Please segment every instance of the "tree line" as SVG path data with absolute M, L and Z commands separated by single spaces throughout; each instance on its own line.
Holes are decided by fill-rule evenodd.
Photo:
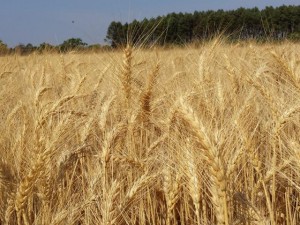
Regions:
M 72 38 L 65 40 L 62 44 L 58 45 L 52 45 L 46 42 L 42 43 L 38 46 L 34 46 L 33 44 L 29 43 L 25 45 L 26 44 L 20 44 L 12 48 L 9 48 L 4 42 L 0 40 L 0 55 L 15 54 L 26 55 L 30 54 L 34 52 L 40 53 L 47 52 L 51 52 L 62 53 L 72 51 L 86 51 L 88 52 L 93 51 L 95 52 L 105 50 L 110 47 L 106 46 L 103 46 L 99 44 L 88 45 L 87 43 L 83 42 L 81 38 Z
M 232 40 L 245 40 L 252 39 L 264 41 L 269 40 L 280 40 L 287 39 L 300 40 L 300 6 L 284 6 L 276 7 L 269 6 L 261 10 L 257 7 L 249 9 L 245 8 L 239 8 L 235 10 L 226 11 L 222 10 L 212 11 L 196 11 L 193 13 L 171 13 L 164 16 L 159 16 L 155 18 L 148 19 L 146 18 L 140 21 L 134 20 L 130 23 L 123 23 L 115 21 L 111 22 L 107 31 L 106 40 L 114 47 L 126 44 L 128 40 L 135 44 L 137 43 L 145 45 L 150 44 L 158 44 L 162 45 L 169 44 L 184 44 L 200 40 L 206 40 L 211 38 L 216 35 L 221 33 L 227 36 Z
M 30 43 L 26 44 L 20 44 L 11 49 L 0 40 L 0 55 L 17 53 L 22 55 L 29 54 L 33 52 L 57 52 L 61 53 L 75 50 L 78 51 L 100 51 L 120 46 L 126 45 L 129 41 L 133 44 L 140 44 L 144 46 L 156 44 L 156 45 L 181 44 L 208 40 L 217 35 L 222 34 L 226 36 L 231 40 L 245 40 L 254 39 L 260 41 L 264 41 L 283 40 L 287 39 L 300 41 L 300 6 L 284 6 L 276 7 L 269 6 L 261 10 L 256 7 L 251 9 L 241 8 L 226 11 L 222 10 L 196 11 L 193 13 L 172 13 L 154 18 L 148 19 L 146 18 L 140 21 L 134 20 L 129 23 L 123 23 L 115 21 L 111 22 L 107 30 L 106 41 L 110 46 L 106 45 L 103 46 L 99 44 L 89 45 L 78 38 L 71 38 L 56 46 L 48 43 L 43 43 L 36 47 Z

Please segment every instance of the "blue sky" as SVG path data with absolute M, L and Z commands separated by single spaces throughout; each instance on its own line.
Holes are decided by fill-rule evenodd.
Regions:
M 212 9 L 234 9 L 240 7 L 252 7 L 256 6 L 263 8 L 270 5 L 274 6 L 287 5 L 300 5 L 300 0 L 237 0 L 137 0 L 46 0 L 1 0 L 0 13 L 0 39 L 11 47 L 21 43 L 24 44 L 30 43 L 37 45 L 43 42 L 54 44 L 59 44 L 71 37 L 82 38 L 84 42 L 91 44 L 96 43 L 104 43 L 107 28 L 110 22 L 114 20 L 123 22 L 138 19 L 148 18 L 173 12 L 191 12 Z

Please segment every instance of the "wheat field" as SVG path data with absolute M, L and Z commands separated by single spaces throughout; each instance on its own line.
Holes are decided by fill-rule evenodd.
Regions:
M 99 53 L 35 54 L 27 56 L 5 56 L 0 59 L 0 211 L 0 224 L 13 225 L 169 225 L 175 224 L 179 225 L 238 225 L 273 225 L 277 224 L 296 225 L 300 222 L 300 44 L 286 42 L 274 44 L 239 43 L 229 44 L 219 39 L 199 46 L 167 49 L 143 49 L 129 46 L 123 50 Z

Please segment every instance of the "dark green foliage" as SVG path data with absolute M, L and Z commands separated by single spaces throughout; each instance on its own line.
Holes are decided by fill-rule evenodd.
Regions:
M 72 50 L 79 50 L 83 48 L 83 47 L 87 45 L 87 43 L 85 43 L 81 40 L 83 39 L 77 38 L 71 38 L 63 42 L 60 46 L 60 50 L 63 52 L 64 52 Z
M 44 42 L 42 43 L 41 43 L 37 49 L 40 53 L 44 52 L 48 52 L 52 51 L 52 52 L 56 50 L 56 46 L 54 46 L 48 43 Z
M 140 21 L 135 20 L 130 23 L 112 22 L 109 27 L 107 33 L 106 40 L 114 47 L 125 45 L 129 41 L 135 44 L 143 43 L 144 45 L 156 43 L 161 44 L 183 44 L 198 40 L 205 40 L 221 33 L 227 35 L 233 40 L 255 39 L 258 40 L 280 40 L 288 38 L 295 40 L 299 40 L 300 26 L 300 6 L 286 6 L 284 5 L 276 8 L 270 7 L 260 10 L 256 7 L 251 9 L 241 8 L 234 10 L 226 11 L 222 10 L 214 11 L 196 11 L 193 13 L 172 13 L 162 17 L 147 19 Z
M 37 50 L 37 47 L 32 45 L 31 43 L 26 44 L 28 45 L 20 44 L 14 47 L 13 52 L 17 53 L 21 55 L 27 55 L 32 53 Z
M 0 55 L 5 54 L 9 51 L 8 47 L 6 46 L 8 45 L 2 42 L 4 41 L 0 40 Z
M 115 47 L 121 44 L 126 42 L 126 36 L 128 24 L 124 24 L 123 26 L 120 22 L 112 22 L 109 26 L 107 31 L 106 40 L 110 41 L 111 42 L 111 46 Z

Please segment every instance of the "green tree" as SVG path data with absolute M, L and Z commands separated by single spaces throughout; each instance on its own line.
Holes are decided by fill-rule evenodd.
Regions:
M 126 37 L 128 28 L 128 24 L 126 24 L 123 26 L 121 22 L 117 22 L 113 21 L 109 26 L 107 32 L 106 39 L 104 40 L 110 43 L 112 47 L 116 47 L 120 45 L 124 45 L 125 44 L 127 39 Z
M 294 33 L 290 33 L 288 37 L 290 39 L 294 41 L 300 41 L 300 32 L 292 32 Z
M 33 45 L 30 43 L 29 43 L 25 46 L 24 50 L 25 52 L 23 53 L 29 54 L 37 50 L 37 47 Z
M 196 11 L 192 14 L 186 13 L 171 13 L 166 15 L 140 21 L 135 20 L 130 23 L 123 24 L 119 22 L 112 22 L 109 27 L 107 33 L 107 39 L 113 47 L 127 43 L 127 35 L 132 43 L 140 42 L 146 45 L 155 43 L 164 44 L 178 44 L 187 43 L 198 39 L 202 40 L 206 40 L 221 33 L 229 36 L 233 40 L 248 39 L 265 40 L 274 39 L 272 40 L 290 38 L 297 41 L 300 30 L 300 6 L 283 6 L 278 7 L 267 7 L 262 10 L 256 7 L 251 9 L 243 8 L 242 7 L 235 10 L 226 11 L 222 10 L 215 11 L 211 10 L 207 11 Z
M 192 15 L 193 14 L 189 14 L 185 13 L 187 14 L 179 14 L 178 23 L 178 35 L 181 43 L 187 43 L 191 41 L 192 41 L 193 37 L 192 38 L 193 32 L 194 21 Z
M 84 48 L 86 45 L 87 47 L 87 43 L 85 43 L 81 40 L 83 39 L 77 38 L 71 38 L 63 42 L 60 46 L 60 50 L 63 52 L 69 51 L 72 50 L 80 50 Z
M 10 51 L 9 50 L 7 46 L 8 45 L 2 42 L 4 41 L 0 40 L 0 54 L 6 54 Z
M 16 46 L 14 48 L 15 53 L 22 55 L 25 54 L 26 50 L 26 46 L 23 44 L 21 43 Z
M 48 43 L 44 42 L 40 44 L 37 49 L 38 49 L 39 52 L 44 52 L 53 51 L 55 50 L 55 46 L 52 45 Z

